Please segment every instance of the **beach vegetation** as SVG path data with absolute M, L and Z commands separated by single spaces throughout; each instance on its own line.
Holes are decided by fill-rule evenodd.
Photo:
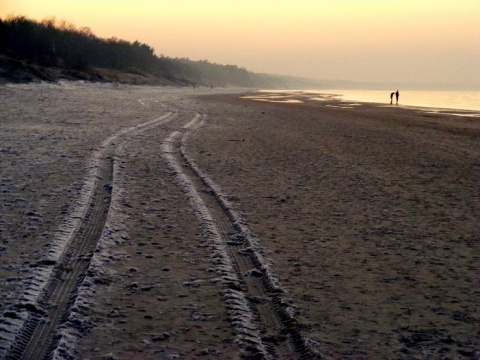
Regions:
M 6 76 L 13 73 L 12 69 L 18 70 L 18 64 L 22 64 L 22 71 L 29 73 L 18 79 L 28 81 L 38 77 L 30 72 L 31 68 L 61 69 L 61 72 L 43 71 L 44 75 L 40 80 L 51 80 L 56 78 L 56 73 L 76 78 L 99 80 L 97 69 L 109 69 L 129 73 L 141 77 L 154 77 L 166 79 L 177 84 L 222 87 L 230 86 L 245 87 L 264 87 L 279 86 L 281 82 L 279 77 L 254 73 L 234 65 L 223 65 L 212 63 L 206 60 L 194 61 L 187 58 L 173 58 L 162 55 L 156 55 L 153 47 L 139 41 L 131 42 L 114 37 L 108 38 L 99 38 L 87 27 L 78 27 L 63 20 L 58 20 L 54 17 L 38 21 L 22 16 L 11 16 L 0 20 L 0 63 L 1 68 L 0 74 Z

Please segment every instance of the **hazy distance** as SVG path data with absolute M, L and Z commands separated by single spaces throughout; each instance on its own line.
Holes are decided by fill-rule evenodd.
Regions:
M 193 60 L 206 60 L 222 64 L 234 64 L 256 72 L 298 76 L 320 79 L 385 83 L 389 85 L 429 84 L 433 88 L 444 83 L 449 86 L 480 89 L 480 0 L 406 0 L 402 1 L 378 0 L 287 0 L 101 0 L 0 0 L 0 18 L 10 15 L 23 15 L 38 20 L 52 17 L 69 22 L 78 27 L 90 27 L 93 33 L 101 37 L 115 37 L 131 41 L 137 40 L 153 47 L 158 55 L 174 57 L 187 57 Z

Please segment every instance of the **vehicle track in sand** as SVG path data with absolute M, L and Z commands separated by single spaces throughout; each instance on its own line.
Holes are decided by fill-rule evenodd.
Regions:
M 190 131 L 204 122 L 206 115 L 197 113 L 191 121 L 180 130 L 172 132 L 163 143 L 163 153 L 170 165 L 175 171 L 178 181 L 185 189 L 210 239 L 213 251 L 211 262 L 217 266 L 217 272 L 221 275 L 219 280 L 224 286 L 224 299 L 232 321 L 237 333 L 237 341 L 243 357 L 263 359 L 311 359 L 317 357 L 300 331 L 300 326 L 293 315 L 293 311 L 284 297 L 282 289 L 265 263 L 252 235 L 233 210 L 228 200 L 212 182 L 202 173 L 185 152 L 185 142 Z
M 232 209 L 227 198 L 197 167 L 185 152 L 185 143 L 189 133 L 205 121 L 206 115 L 177 107 L 161 117 L 142 124 L 122 130 L 105 140 L 93 159 L 96 170 L 89 175 L 91 185 L 87 198 L 71 222 L 74 227 L 55 257 L 37 265 L 39 270 L 32 281 L 35 286 L 29 288 L 13 308 L 7 310 L 0 319 L 2 327 L 0 335 L 0 357 L 8 359 L 51 359 L 60 341 L 59 328 L 67 321 L 81 285 L 89 269 L 93 255 L 101 238 L 103 229 L 108 217 L 114 183 L 113 172 L 116 148 L 124 135 L 132 135 L 166 123 L 174 119 L 186 125 L 170 134 L 163 142 L 162 149 L 163 155 L 173 169 L 179 182 L 186 192 L 210 240 L 211 254 L 210 261 L 219 275 L 218 282 L 222 283 L 224 301 L 237 335 L 236 340 L 242 357 L 261 359 L 311 359 L 317 357 L 305 338 L 282 289 L 266 264 L 254 238 L 247 227 Z
M 6 359 L 39 359 L 48 358 L 50 350 L 55 347 L 54 339 L 57 327 L 63 318 L 68 316 L 69 309 L 75 297 L 75 291 L 81 283 L 89 266 L 91 258 L 96 247 L 104 226 L 107 217 L 111 199 L 111 184 L 113 176 L 113 162 L 112 158 L 113 146 L 110 145 L 100 161 L 100 170 L 93 195 L 90 200 L 89 207 L 80 227 L 62 257 L 59 263 L 55 265 L 47 285 L 38 300 L 38 304 L 46 313 L 31 313 L 9 353 Z
M 68 319 L 72 305 L 75 301 L 79 287 L 86 275 L 106 222 L 110 206 L 113 183 L 113 169 L 115 150 L 118 139 L 125 135 L 138 133 L 169 122 L 177 116 L 174 112 L 170 112 L 163 116 L 147 122 L 123 130 L 113 135 L 102 143 L 101 150 L 94 155 L 93 160 L 97 170 L 89 176 L 95 179 L 89 179 L 93 184 L 89 194 L 89 198 L 81 212 L 82 216 L 76 220 L 75 227 L 57 259 L 46 259 L 37 266 L 50 268 L 44 272 L 50 273 L 47 278 L 38 277 L 31 282 L 37 284 L 38 293 L 34 294 L 35 301 L 31 302 L 18 301 L 13 308 L 6 311 L 0 319 L 2 324 L 12 325 L 10 329 L 4 329 L 2 347 L 0 351 L 0 357 L 8 359 L 50 359 L 57 346 L 59 338 L 57 331 L 60 325 Z

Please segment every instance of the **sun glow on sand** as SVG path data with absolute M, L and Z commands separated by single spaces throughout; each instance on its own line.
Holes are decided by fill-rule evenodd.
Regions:
M 175 57 L 186 57 L 240 65 L 255 71 L 325 78 L 374 81 L 407 81 L 411 80 L 476 83 L 480 82 L 480 71 L 476 65 L 480 57 L 480 49 L 472 45 L 480 42 L 480 2 L 473 0 L 416 1 L 406 0 L 402 2 L 366 0 L 361 3 L 351 0 L 326 1 L 316 0 L 293 1 L 289 0 L 238 1 L 228 0 L 103 0 L 62 1 L 58 0 L 32 0 L 0 1 L 0 16 L 20 14 L 39 20 L 54 16 L 59 20 L 66 20 L 79 27 L 89 26 L 95 34 L 104 37 L 117 37 L 131 41 L 138 40 L 154 47 L 157 53 Z

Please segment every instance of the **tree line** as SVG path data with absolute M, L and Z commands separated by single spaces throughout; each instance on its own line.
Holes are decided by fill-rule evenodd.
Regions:
M 64 21 L 58 21 L 54 18 L 37 21 L 21 16 L 0 19 L 0 54 L 6 57 L 24 62 L 41 66 L 84 71 L 94 68 L 101 68 L 112 69 L 140 74 L 145 73 L 186 84 L 209 86 L 216 86 L 264 87 L 271 86 L 279 80 L 273 76 L 258 74 L 248 71 L 235 65 L 222 65 L 211 63 L 207 61 L 193 61 L 186 58 L 181 59 L 155 55 L 154 49 L 148 45 L 137 41 L 130 42 L 113 37 L 106 39 L 98 37 L 87 27 L 78 28 Z

